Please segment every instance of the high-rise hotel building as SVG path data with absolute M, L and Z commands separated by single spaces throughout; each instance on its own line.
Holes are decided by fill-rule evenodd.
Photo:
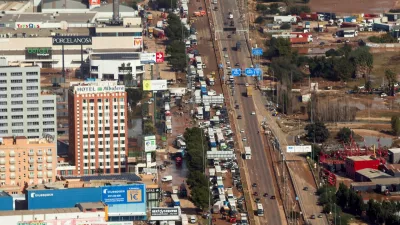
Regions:
M 37 66 L 28 66 L 24 67 L 14 66 L 0 66 L 0 137 L 13 136 L 23 136 L 29 139 L 40 138 L 47 136 L 52 136 L 52 140 L 56 140 L 57 135 L 56 112 L 56 96 L 47 94 L 47 92 L 40 89 L 40 68 Z
M 127 138 L 127 94 L 123 85 L 118 85 L 117 81 L 88 81 L 86 82 L 72 82 L 69 91 L 68 105 L 69 113 L 69 152 L 70 158 L 74 161 L 76 168 L 76 174 L 81 175 L 105 173 L 108 174 L 126 172 Z

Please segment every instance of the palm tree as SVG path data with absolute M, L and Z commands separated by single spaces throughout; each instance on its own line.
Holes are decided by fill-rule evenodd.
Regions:
M 389 94 L 390 96 L 394 96 L 394 84 L 397 82 L 396 75 L 392 70 L 389 69 L 385 71 L 385 75 L 387 80 L 388 80 L 389 90 Z

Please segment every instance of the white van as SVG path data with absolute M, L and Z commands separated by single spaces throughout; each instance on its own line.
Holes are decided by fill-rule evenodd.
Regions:
M 172 177 L 170 174 L 169 176 L 165 176 L 160 180 L 163 182 L 171 182 L 172 181 Z

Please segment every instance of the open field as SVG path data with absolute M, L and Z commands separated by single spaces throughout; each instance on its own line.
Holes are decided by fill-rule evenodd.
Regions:
M 353 13 L 382 13 L 389 10 L 389 9 L 394 8 L 399 5 L 396 0 L 380 0 L 376 1 L 370 0 L 311 0 L 309 4 L 311 11 L 325 12 L 346 13 L 346 14 Z
M 374 86 L 378 86 L 382 84 L 383 79 L 385 72 L 386 69 L 390 69 L 399 75 L 400 71 L 400 67 L 398 66 L 400 62 L 400 53 L 398 52 L 386 52 L 384 53 L 373 53 L 374 60 L 373 69 L 371 73 L 372 74 L 371 78 Z

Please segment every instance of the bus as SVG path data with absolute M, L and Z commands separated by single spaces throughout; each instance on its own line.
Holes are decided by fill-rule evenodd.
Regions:
M 245 147 L 245 159 L 251 159 L 251 148 L 249 147 Z
M 257 206 L 257 215 L 259 216 L 263 216 L 264 215 L 264 211 L 263 207 L 261 203 L 258 203 Z

